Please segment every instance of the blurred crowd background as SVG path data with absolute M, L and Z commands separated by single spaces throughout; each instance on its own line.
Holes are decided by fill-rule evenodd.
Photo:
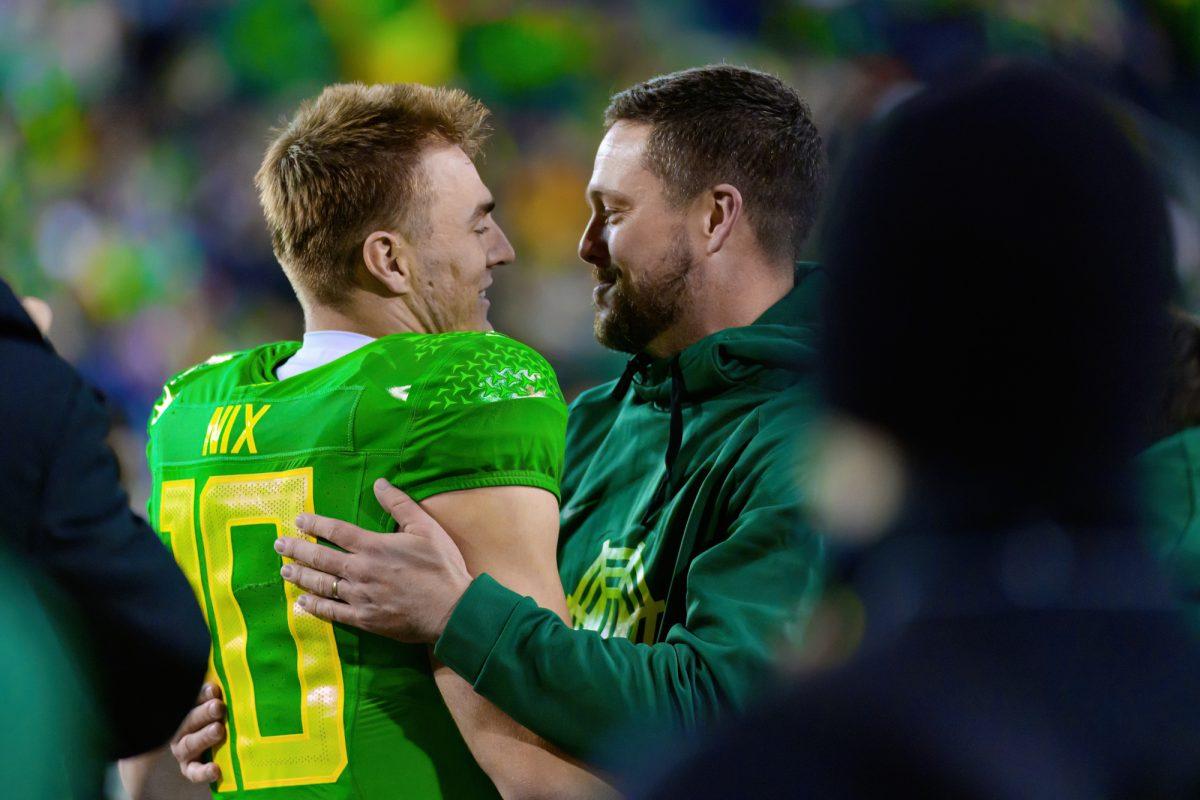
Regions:
M 597 346 L 591 335 L 590 274 L 574 251 L 588 212 L 582 199 L 609 94 L 658 73 L 714 61 L 746 64 L 780 74 L 809 100 L 836 165 L 849 137 L 918 87 L 996 55 L 1050 58 L 1123 99 L 1130 124 L 1160 166 L 1172 196 L 1179 270 L 1193 299 L 1200 283 L 1200 0 L 999 0 L 995 2 L 844 0 L 606 0 L 602 2 L 519 2 L 504 0 L 0 0 L 0 274 L 21 293 L 44 296 L 55 310 L 54 345 L 108 395 L 116 417 L 114 439 L 135 504 L 143 508 L 149 481 L 142 458 L 145 421 L 165 379 L 212 354 L 301 335 L 299 308 L 272 255 L 251 181 L 271 132 L 302 101 L 333 81 L 419 82 L 460 86 L 493 110 L 495 131 L 480 170 L 499 200 L 497 217 L 516 247 L 518 261 L 497 277 L 491 314 L 496 328 L 536 346 L 552 362 L 568 395 L 615 374 L 622 358 Z

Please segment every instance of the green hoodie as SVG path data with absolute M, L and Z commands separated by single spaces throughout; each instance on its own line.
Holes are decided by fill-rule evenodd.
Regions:
M 560 536 L 560 569 L 575 630 L 483 574 L 475 579 L 455 609 L 434 653 L 510 716 L 568 753 L 586 757 L 617 730 L 645 729 L 666 732 L 696 727 L 744 705 L 768 679 L 781 638 L 796 625 L 816 588 L 821 557 L 820 541 L 802 521 L 796 489 L 797 441 L 813 407 L 814 268 L 800 268 L 796 287 L 752 325 L 713 333 L 669 360 L 633 359 L 622 378 L 583 393 L 570 408 Z
M 1177 433 L 1154 444 L 1139 457 L 1139 468 L 1147 493 L 1146 509 L 1148 530 L 1155 550 L 1166 558 L 1167 567 L 1189 611 L 1189 616 L 1200 628 L 1200 428 L 1194 427 Z

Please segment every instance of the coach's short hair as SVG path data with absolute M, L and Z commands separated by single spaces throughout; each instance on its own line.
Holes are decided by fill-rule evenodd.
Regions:
M 741 191 L 748 216 L 763 251 L 773 258 L 796 258 L 814 223 L 824 182 L 823 144 L 807 106 L 797 93 L 777 77 L 748 68 L 726 65 L 711 65 L 658 76 L 614 95 L 605 113 L 606 127 L 621 121 L 651 125 L 646 154 L 647 168 L 665 183 L 669 201 L 678 206 L 693 200 L 699 193 L 720 183 L 729 183 Z
M 298 292 L 322 303 L 335 305 L 344 299 L 353 282 L 365 237 L 375 230 L 398 230 L 418 236 L 426 223 L 422 194 L 423 178 L 416 169 L 422 149 L 433 140 L 457 145 L 473 158 L 486 138 L 487 108 L 460 90 L 411 84 L 364 85 L 353 83 L 328 86 L 317 98 L 305 101 L 269 146 L 255 180 L 272 239 L 275 254 Z

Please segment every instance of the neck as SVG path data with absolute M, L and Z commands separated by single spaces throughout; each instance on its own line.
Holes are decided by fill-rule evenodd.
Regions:
M 414 314 L 407 304 L 356 289 L 346 301 L 337 307 L 313 302 L 303 302 L 306 333 L 331 330 L 351 332 L 377 338 L 392 334 L 409 332 L 422 333 L 433 333 L 429 325 Z
M 646 352 L 657 359 L 674 355 L 707 336 L 725 329 L 751 325 L 796 286 L 793 269 L 766 263 L 740 261 L 737 269 L 710 270 L 706 275 L 697 275 L 698 280 L 687 289 L 689 307 L 678 322 L 647 345 Z

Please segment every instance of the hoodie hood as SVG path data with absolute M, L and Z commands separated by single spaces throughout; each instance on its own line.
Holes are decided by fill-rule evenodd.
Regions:
M 783 388 L 795 382 L 815 364 L 816 298 L 824 275 L 814 263 L 797 265 L 794 288 L 751 325 L 719 331 L 693 344 L 674 356 L 656 360 L 643 353 L 630 360 L 624 379 L 618 383 L 613 395 L 621 397 L 630 387 L 638 400 L 669 408 L 673 390 L 682 402 L 701 401 L 747 381 Z
M 751 325 L 721 330 L 697 342 L 670 358 L 654 359 L 644 353 L 633 356 L 614 388 L 612 397 L 620 401 L 632 387 L 636 401 L 669 411 L 669 433 L 664 459 L 665 473 L 649 509 L 656 510 L 678 485 L 677 462 L 682 443 L 684 406 L 716 396 L 734 387 L 754 382 L 765 389 L 781 390 L 798 382 L 814 361 L 814 344 L 820 275 L 816 264 L 797 264 L 794 287 Z

